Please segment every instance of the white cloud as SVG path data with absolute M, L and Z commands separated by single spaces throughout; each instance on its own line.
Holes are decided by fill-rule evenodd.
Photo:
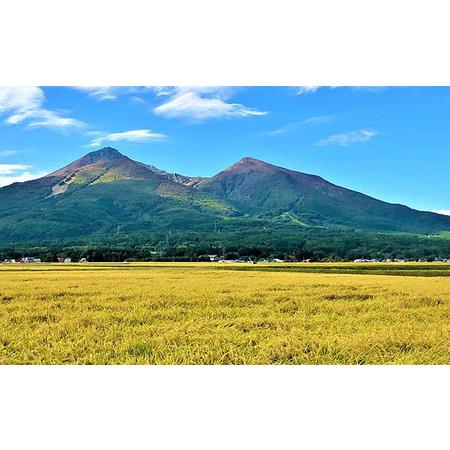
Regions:
M 73 88 L 85 92 L 89 95 L 97 98 L 101 100 L 116 100 L 119 94 L 119 87 L 109 86 L 81 86 Z
M 431 212 L 443 215 L 450 216 L 450 210 L 448 209 L 441 209 L 437 210 L 434 210 Z
M 104 101 L 112 101 L 116 100 L 119 96 L 129 94 L 136 94 L 143 93 L 154 88 L 150 88 L 142 86 L 74 86 L 73 88 L 79 91 L 84 92 L 90 96 L 98 99 Z
M 40 88 L 36 87 L 0 87 L 0 113 L 2 113 L 19 110 L 20 111 L 26 111 L 39 108 L 44 101 L 44 93 Z
M 115 142 L 124 141 L 140 143 L 151 141 L 158 141 L 165 140 L 167 136 L 163 134 L 154 132 L 148 129 L 139 129 L 135 130 L 131 130 L 122 132 L 110 133 L 109 134 L 93 133 L 98 136 L 90 142 L 87 146 L 92 147 L 102 146 L 105 142 Z
M 277 137 L 278 136 L 283 135 L 294 129 L 298 128 L 301 124 L 301 122 L 297 122 L 295 123 L 289 124 L 280 128 L 265 132 L 262 133 L 263 136 L 273 137 Z
M 9 175 L 1 175 L 0 173 L 0 187 L 3 187 L 16 182 L 22 182 L 31 180 L 39 178 L 44 176 L 47 174 L 44 172 L 38 172 L 34 173 L 27 171 L 26 171 L 19 174 Z
M 277 129 L 262 133 L 266 136 L 273 137 L 283 135 L 296 129 L 306 125 L 319 125 L 328 122 L 333 118 L 330 114 L 326 116 L 316 116 L 305 119 L 297 122 L 291 123 Z
M 143 98 L 139 96 L 134 95 L 129 97 L 129 101 L 132 103 L 146 105 L 147 103 L 147 101 L 143 99 Z
M 15 150 L 0 150 L 0 158 L 4 157 L 8 157 L 14 155 L 15 155 L 19 152 Z
M 358 92 L 369 93 L 376 93 L 381 92 L 387 89 L 387 87 L 383 86 L 352 86 L 351 89 Z
M 43 172 L 38 172 L 34 173 L 29 171 L 31 166 L 23 164 L 0 164 L 0 187 L 6 186 L 15 182 L 21 182 L 26 181 L 44 176 L 46 174 Z
M 320 86 L 299 86 L 295 89 L 297 89 L 297 95 L 301 95 L 314 93 L 315 92 L 320 89 Z
M 72 118 L 63 117 L 52 111 L 44 109 L 38 109 L 36 110 L 21 112 L 14 114 L 7 118 L 5 122 L 10 125 L 16 125 L 29 119 L 28 126 L 34 128 L 43 127 L 59 129 L 74 128 L 80 128 L 84 126 L 82 122 Z
M 174 92 L 174 88 L 172 88 L 164 86 L 156 86 L 152 87 L 152 89 L 156 94 L 157 97 L 170 95 Z
M 170 118 L 182 118 L 197 122 L 220 117 L 237 117 L 260 116 L 268 113 L 236 103 L 229 102 L 236 89 L 231 87 L 181 87 L 159 86 L 150 87 L 138 86 L 123 87 L 117 86 L 82 86 L 74 88 L 100 100 L 115 100 L 122 95 L 130 95 L 130 101 L 144 103 L 146 101 L 137 95 L 153 92 L 156 98 L 161 99 L 162 104 L 154 108 L 154 112 L 159 115 Z
M 17 171 L 29 169 L 31 167 L 26 165 L 20 164 L 0 164 L 0 175 L 7 175 L 12 174 Z
M 362 143 L 366 142 L 379 133 L 373 130 L 362 129 L 362 130 L 336 134 L 330 136 L 316 143 L 316 145 L 321 146 L 331 145 L 346 146 L 356 143 Z
M 349 89 L 353 91 L 364 93 L 375 93 L 382 92 L 388 88 L 384 86 L 297 86 L 296 91 L 297 95 L 301 95 L 310 94 L 316 92 L 320 89 L 332 89 L 330 90 L 339 89 Z
M 306 119 L 301 123 L 308 125 L 317 125 L 329 122 L 333 117 L 333 115 L 326 115 L 324 116 L 314 116 Z
M 241 104 L 228 102 L 229 97 L 231 97 L 233 92 L 232 88 L 220 87 L 183 87 L 179 88 L 157 88 L 157 97 L 168 97 L 168 101 L 153 109 L 156 114 L 169 118 L 183 118 L 198 122 L 210 119 L 239 117 L 258 116 L 266 115 L 267 112 L 248 107 Z
M 0 87 L 0 114 L 8 115 L 4 122 L 9 125 L 15 125 L 24 122 L 30 127 L 45 127 L 59 129 L 65 129 L 75 127 L 81 127 L 85 125 L 80 121 L 75 119 L 62 116 L 60 113 L 43 108 L 45 97 L 43 90 L 38 87 Z

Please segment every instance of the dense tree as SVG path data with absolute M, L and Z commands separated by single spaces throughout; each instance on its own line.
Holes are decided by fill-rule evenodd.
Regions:
M 122 261 L 126 260 L 149 261 L 197 261 L 203 255 L 216 254 L 232 260 L 245 256 L 255 258 L 272 258 L 320 261 L 351 260 L 359 258 L 375 259 L 384 259 L 433 260 L 438 257 L 450 259 L 450 239 L 445 235 L 428 236 L 407 234 L 383 234 L 341 229 L 306 228 L 299 230 L 289 228 L 274 230 L 227 232 L 216 233 L 172 232 L 168 246 L 163 234 L 155 234 L 131 233 L 113 237 L 101 236 L 97 239 L 59 241 L 34 244 L 4 244 L 0 249 L 0 258 L 19 258 L 23 256 L 38 256 L 44 261 L 57 261 L 59 257 L 70 257 L 74 262 L 86 257 L 89 261 Z

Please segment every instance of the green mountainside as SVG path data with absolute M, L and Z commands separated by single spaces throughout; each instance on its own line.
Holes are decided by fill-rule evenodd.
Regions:
M 195 178 L 166 172 L 153 166 L 134 161 L 112 148 L 107 147 L 90 153 L 70 164 L 40 179 L 10 185 L 0 189 L 0 243 L 7 244 L 33 242 L 109 242 L 118 235 L 130 242 L 148 239 L 157 234 L 161 240 L 169 233 L 186 243 L 200 240 L 211 233 L 217 237 L 221 232 L 222 244 L 227 238 L 237 241 L 259 236 L 262 243 L 298 233 L 318 233 L 328 229 L 334 232 L 407 233 L 432 234 L 450 231 L 450 217 L 412 209 L 402 205 L 390 204 L 332 184 L 319 177 L 282 168 L 251 158 L 245 158 L 211 178 Z
M 200 190 L 229 202 L 238 209 L 249 214 L 268 214 L 276 217 L 288 213 L 304 223 L 312 225 L 340 225 L 353 228 L 370 230 L 432 233 L 448 230 L 450 223 L 450 218 L 442 215 L 415 210 L 402 205 L 386 203 L 363 194 L 337 186 L 318 176 L 298 172 L 279 167 L 251 158 L 245 158 L 212 178 L 203 180 L 197 185 Z

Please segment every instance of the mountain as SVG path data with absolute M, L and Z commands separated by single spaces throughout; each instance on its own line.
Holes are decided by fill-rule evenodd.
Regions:
M 357 192 L 334 185 L 320 177 L 290 170 L 251 158 L 245 158 L 211 178 L 191 177 L 164 171 L 153 166 L 132 160 L 115 149 L 108 147 L 88 154 L 68 165 L 40 179 L 10 185 L 0 189 L 0 242 L 6 243 L 19 242 L 103 238 L 119 233 L 139 236 L 159 233 L 164 235 L 170 231 L 184 233 L 187 241 L 194 239 L 189 233 L 200 233 L 220 229 L 236 234 L 242 231 L 263 230 L 281 236 L 286 226 L 292 231 L 317 227 L 393 232 L 434 233 L 450 230 L 450 217 L 414 210 L 402 205 L 390 204 Z
M 107 236 L 116 233 L 118 227 L 131 233 L 162 231 L 190 226 L 198 230 L 212 215 L 223 214 L 232 208 L 218 199 L 212 199 L 188 185 L 197 180 L 168 173 L 142 163 L 134 161 L 109 147 L 90 153 L 68 165 L 40 179 L 10 185 L 0 189 L 0 242 L 40 241 L 58 239 L 83 238 L 93 235 Z
M 209 179 L 202 180 L 198 185 L 199 190 L 231 202 L 236 208 L 249 214 L 265 213 L 272 215 L 282 214 L 287 212 L 295 214 L 302 222 L 319 225 L 341 225 L 365 229 L 391 231 L 430 232 L 449 230 L 450 218 L 429 212 L 421 212 L 402 205 L 387 203 L 348 189 L 334 185 L 320 177 L 283 168 L 252 158 L 247 157 Z

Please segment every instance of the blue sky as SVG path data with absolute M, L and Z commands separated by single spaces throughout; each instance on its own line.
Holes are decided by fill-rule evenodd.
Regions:
M 450 117 L 450 88 L 444 87 L 220 87 L 162 87 L 156 88 L 134 87 L 39 87 L 20 88 L 2 87 L 0 91 L 0 186 L 43 175 L 67 164 L 88 152 L 106 146 L 112 146 L 134 159 L 155 165 L 165 170 L 190 175 L 211 176 L 245 156 L 252 156 L 280 166 L 319 175 L 334 183 L 390 202 L 401 203 L 418 209 L 450 211 L 450 188 L 448 180 L 450 129 L 447 124 Z

